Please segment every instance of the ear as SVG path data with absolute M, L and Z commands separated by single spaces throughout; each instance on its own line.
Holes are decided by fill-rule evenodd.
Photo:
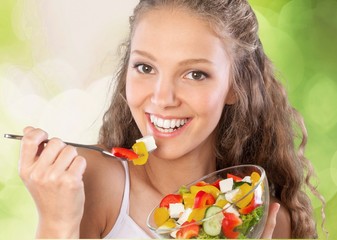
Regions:
M 235 93 L 233 89 L 233 87 L 231 87 L 228 92 L 225 100 L 225 104 L 228 105 L 232 105 L 236 102 L 236 98 Z

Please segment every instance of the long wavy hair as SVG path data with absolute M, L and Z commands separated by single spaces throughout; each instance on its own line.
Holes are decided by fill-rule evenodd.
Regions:
M 245 0 L 141 0 L 134 10 L 134 14 L 130 18 L 130 32 L 129 37 L 123 45 L 124 51 L 119 70 L 116 77 L 115 89 L 110 106 L 105 114 L 100 132 L 99 143 L 110 149 L 113 145 L 130 147 L 141 135 L 132 116 L 126 101 L 125 85 L 130 51 L 130 44 L 134 30 L 139 20 L 145 12 L 160 8 L 167 7 L 185 10 L 209 23 L 209 25 L 223 41 L 232 61 L 230 73 L 233 90 L 236 100 L 234 104 L 225 106 L 220 120 L 216 129 L 217 137 L 215 149 L 218 169 L 230 166 L 244 164 L 256 164 L 262 166 L 266 171 L 273 195 L 280 200 L 289 211 L 291 218 L 292 238 L 312 238 L 317 237 L 316 226 L 310 199 L 305 192 L 308 187 L 316 197 L 321 200 L 324 207 L 324 200 L 309 180 L 315 175 L 312 165 L 304 156 L 304 150 L 307 140 L 307 132 L 302 118 L 298 113 L 289 103 L 284 87 L 276 78 L 272 63 L 265 54 L 258 33 L 258 25 L 256 17 L 249 3 Z

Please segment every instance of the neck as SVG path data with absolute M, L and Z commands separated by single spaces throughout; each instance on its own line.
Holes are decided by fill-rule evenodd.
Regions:
M 204 154 L 200 153 L 198 154 L 191 154 L 178 159 L 174 159 L 170 160 L 157 158 L 154 156 L 150 156 L 148 163 L 144 167 L 144 172 L 149 182 L 153 187 L 156 191 L 162 195 L 175 192 L 180 186 L 185 185 L 200 178 L 216 169 L 216 164 L 215 157 L 210 157 L 210 154 Z

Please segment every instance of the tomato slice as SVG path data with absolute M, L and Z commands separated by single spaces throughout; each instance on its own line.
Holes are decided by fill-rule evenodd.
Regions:
M 129 149 L 118 147 L 113 147 L 111 152 L 117 157 L 124 158 L 131 160 L 139 158 L 138 157 L 138 155 L 133 151 Z

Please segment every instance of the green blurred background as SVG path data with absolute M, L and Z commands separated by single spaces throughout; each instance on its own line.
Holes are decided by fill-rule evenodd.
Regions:
M 19 133 L 23 127 L 30 124 L 41 127 L 65 140 L 95 142 L 101 117 L 107 102 L 106 95 L 109 80 L 116 64 L 117 54 L 114 50 L 123 38 L 127 29 L 127 19 L 136 1 L 123 1 L 121 7 L 115 8 L 116 1 L 102 1 L 101 8 L 95 8 L 86 1 L 73 1 L 71 6 L 64 0 L 54 1 L 54 5 L 39 1 L 28 1 L 0 0 L 0 133 L 12 132 Z M 292 103 L 304 117 L 307 127 L 309 138 L 305 155 L 313 162 L 318 179 L 314 182 L 326 200 L 326 221 L 325 226 L 331 239 L 337 239 L 336 221 L 337 195 L 337 69 L 337 0 L 250 0 L 260 22 L 260 35 L 266 51 L 275 65 L 281 79 L 285 85 Z M 33 202 L 17 175 L 17 164 L 19 143 L 0 138 L 0 239 L 33 239 L 38 217 Z M 322 221 L 319 201 L 311 195 L 318 224 Z M 75 22 L 75 25 L 58 24 L 63 15 L 66 20 Z M 319 225 L 319 238 L 326 238 Z M 79 9 L 86 9 L 85 15 Z M 84 108 L 83 101 L 88 101 Z M 98 42 L 95 38 L 103 39 Z M 85 63 L 84 59 L 91 59 Z

